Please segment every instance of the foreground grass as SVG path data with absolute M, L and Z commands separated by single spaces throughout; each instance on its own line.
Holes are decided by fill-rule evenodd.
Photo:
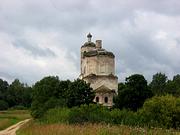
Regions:
M 9 110 L 7 111 L 0 111 L 0 130 L 2 130 L 20 121 L 31 117 L 29 113 L 29 111 L 25 110 Z
M 17 135 L 180 135 L 180 133 L 176 131 L 172 130 L 156 129 L 134 128 L 130 127 L 121 125 L 117 126 L 113 126 L 105 124 L 92 124 L 88 123 L 80 125 L 81 124 L 71 124 L 73 125 L 65 124 L 42 124 L 32 121 L 31 121 L 22 128 L 17 132 Z

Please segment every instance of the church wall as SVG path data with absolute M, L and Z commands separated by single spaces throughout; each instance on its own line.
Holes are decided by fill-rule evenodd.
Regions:
M 99 99 L 99 102 L 97 103 L 102 104 L 105 106 L 109 106 L 109 107 L 113 106 L 113 95 L 114 97 L 113 93 L 96 93 L 94 100 L 95 103 L 96 101 L 96 97 L 100 98 Z M 108 102 L 106 104 L 105 101 L 106 96 L 108 98 Z
M 115 71 L 114 70 L 115 66 L 114 62 L 114 58 L 112 58 L 108 56 L 100 55 L 101 56 L 97 56 L 98 65 L 97 70 L 97 75 L 106 75 L 113 74 L 114 76 Z
M 85 75 L 83 76 L 86 76 L 90 74 L 103 75 L 107 75 L 111 74 L 114 75 L 115 73 L 115 65 L 114 58 L 108 57 L 109 56 L 99 55 L 101 56 L 88 57 L 82 58 L 81 63 L 81 71 L 82 69 L 81 73 Z
M 86 76 L 90 74 L 97 74 L 97 58 L 95 57 L 85 57 L 87 58 L 83 58 L 82 61 L 82 67 L 81 65 L 82 69 L 82 72 L 83 76 Z
M 110 89 L 115 90 L 117 94 L 118 86 L 118 79 L 115 77 L 100 76 L 95 76 L 97 77 L 88 77 L 84 78 L 85 81 L 90 83 L 90 85 L 94 90 L 103 85 L 109 88 Z

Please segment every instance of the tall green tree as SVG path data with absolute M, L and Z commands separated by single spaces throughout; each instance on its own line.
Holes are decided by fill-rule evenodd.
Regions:
M 23 98 L 22 94 L 23 96 L 24 85 L 17 79 L 15 79 L 9 87 L 7 93 L 6 97 L 10 107 L 16 106 L 18 105 L 22 105 Z
M 88 85 L 85 81 L 78 79 L 76 80 L 69 85 L 67 97 L 67 103 L 68 107 L 79 106 L 82 104 L 85 104 L 90 105 L 88 104 L 93 103 L 93 100 L 95 96 L 94 92 L 92 91 L 92 87 L 91 89 L 89 82 Z
M 131 109 L 131 110 L 135 111 L 139 108 L 142 107 L 143 104 L 146 99 L 152 97 L 152 92 L 148 89 L 147 82 L 144 77 L 143 75 L 135 74 L 127 78 L 126 79 L 125 86 L 123 86 L 123 88 L 119 90 L 118 96 L 115 99 L 115 107 L 122 109 L 123 108 Z
M 49 77 L 45 77 L 41 80 L 36 83 L 33 88 L 32 97 L 32 106 L 31 108 L 32 112 L 32 116 L 36 118 L 41 117 L 47 110 L 51 108 L 63 106 L 65 104 L 65 100 L 61 97 L 60 89 L 59 88 L 60 82 L 58 77 L 52 76 L 47 76 Z
M 1 79 L 0 80 L 0 110 L 4 110 L 8 109 L 9 106 L 6 99 L 7 90 L 9 86 L 8 82 Z
M 9 86 L 8 82 L 1 79 L 0 80 L 0 100 L 4 100 L 5 101 L 6 100 L 6 96 L 7 90 Z
M 179 97 L 180 95 L 180 75 L 178 74 L 174 76 L 173 79 L 174 80 L 168 80 L 166 84 L 165 91 L 166 93 L 171 94 L 177 97 Z
M 27 84 L 22 83 L 17 79 L 15 79 L 10 85 L 7 90 L 6 97 L 6 101 L 8 102 L 9 106 L 10 107 L 19 106 L 30 107 L 32 98 L 31 94 L 32 92 L 31 86 L 30 88 Z
M 165 89 L 167 81 L 167 79 L 168 79 L 166 75 L 162 73 L 155 73 L 157 74 L 153 75 L 153 77 L 152 81 L 149 85 L 154 95 L 164 95 L 165 93 Z
M 24 88 L 22 95 L 23 93 L 22 98 L 22 105 L 27 108 L 30 108 L 31 107 L 32 99 L 32 87 L 31 87 L 27 85 L 25 85 Z

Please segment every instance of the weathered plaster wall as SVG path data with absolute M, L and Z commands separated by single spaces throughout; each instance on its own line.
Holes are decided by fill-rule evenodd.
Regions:
M 83 78 L 84 77 L 90 74 L 103 75 L 107 75 L 111 74 L 114 75 L 115 73 L 115 65 L 114 58 L 102 55 L 100 55 L 98 56 L 88 57 L 82 58 L 81 63 L 81 74 L 83 74 Z
M 103 105 L 106 106 L 111 106 L 109 107 L 113 106 L 113 98 L 114 94 L 112 93 L 96 93 L 96 95 L 94 99 L 94 102 L 96 102 L 96 98 L 98 97 L 99 98 L 99 102 L 98 103 Z M 105 100 L 106 96 L 108 98 L 108 102 L 106 104 Z
M 116 77 L 100 76 L 96 76 L 92 77 L 85 77 L 84 79 L 85 81 L 90 83 L 90 85 L 94 90 L 98 88 L 103 85 L 107 87 L 112 90 L 116 90 L 115 91 L 117 94 L 118 86 L 118 78 Z

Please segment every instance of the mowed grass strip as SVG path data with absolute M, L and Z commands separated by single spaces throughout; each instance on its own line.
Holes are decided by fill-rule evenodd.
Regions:
M 180 133 L 176 132 L 172 130 L 156 129 L 134 128 L 126 126 L 121 125 L 117 126 L 113 126 L 105 124 L 93 124 L 89 123 L 80 125 L 81 124 L 71 124 L 73 125 L 65 124 L 42 124 L 31 121 L 22 128 L 19 131 L 18 129 L 17 135 L 179 135 Z
M 12 125 L 17 123 L 18 122 L 22 120 L 27 119 L 31 117 L 29 111 L 25 110 L 9 110 L 7 111 L 0 111 L 0 130 L 6 129 L 8 127 Z
M 0 130 L 2 130 L 8 127 L 13 124 L 12 119 L 0 119 Z

